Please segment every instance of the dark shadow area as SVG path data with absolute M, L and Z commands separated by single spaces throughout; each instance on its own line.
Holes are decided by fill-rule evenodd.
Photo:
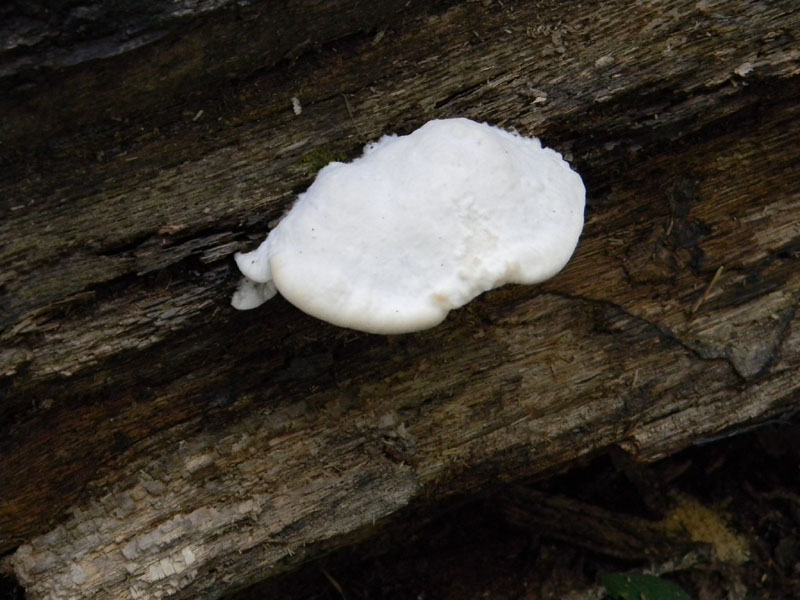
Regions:
M 800 419 L 778 422 L 745 433 L 692 448 L 651 465 L 638 465 L 618 451 L 611 451 L 561 475 L 523 487 L 534 497 L 547 498 L 546 511 L 544 504 L 508 510 L 519 488 L 496 488 L 479 498 L 460 499 L 410 512 L 401 527 L 388 529 L 366 544 L 329 555 L 290 574 L 270 580 L 228 598 L 235 600 L 282 598 L 297 600 L 436 599 L 563 599 L 567 593 L 599 585 L 602 574 L 610 572 L 640 572 L 653 567 L 684 588 L 694 600 L 720 600 L 739 590 L 754 598 L 785 600 L 800 598 L 800 495 L 796 492 L 800 460 Z M 634 535 L 639 527 L 641 547 L 625 537 Z M 582 516 L 587 516 L 594 525 L 582 531 Z M 598 530 L 608 536 L 605 546 Z M 524 526 L 526 519 L 539 526 Z

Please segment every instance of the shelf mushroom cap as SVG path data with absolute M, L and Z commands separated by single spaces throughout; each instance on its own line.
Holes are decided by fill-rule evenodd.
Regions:
M 585 191 L 581 178 L 556 151 L 542 147 L 540 141 L 463 118 L 433 120 L 406 136 L 386 136 L 366 147 L 363 156 L 348 164 L 333 162 L 320 171 L 315 181 L 257 249 L 234 257 L 244 277 L 231 302 L 238 309 L 254 308 L 278 292 L 304 312 L 339 326 L 381 334 L 403 333 L 430 328 L 440 323 L 452 309 L 459 308 L 484 291 L 509 283 L 532 284 L 546 280 L 561 270 L 572 255 L 583 227 Z

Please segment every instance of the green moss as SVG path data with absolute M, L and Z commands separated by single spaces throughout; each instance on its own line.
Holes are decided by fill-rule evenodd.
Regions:
M 320 149 L 312 152 L 299 159 L 299 163 L 313 175 L 314 175 L 325 166 L 332 162 L 345 162 L 348 158 L 340 152 L 336 152 Z

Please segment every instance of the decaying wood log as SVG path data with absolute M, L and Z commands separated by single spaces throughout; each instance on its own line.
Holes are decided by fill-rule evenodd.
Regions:
M 287 60 L 296 60 L 301 54 L 338 38 L 369 32 L 404 14 L 402 0 L 387 0 L 377 3 L 360 0 L 313 2 L 268 2 L 253 0 L 151 0 L 146 6 L 123 3 L 56 3 L 34 0 L 0 9 L 0 99 L 0 139 L 28 147 L 40 143 L 40 134 L 67 130 L 78 124 L 95 124 L 100 117 L 119 121 L 132 113 L 153 112 L 207 86 L 224 86 Z
M 515 525 L 555 539 L 564 540 L 598 553 L 630 560 L 666 560 L 679 556 L 684 556 L 695 550 L 687 541 L 668 529 L 665 523 L 613 512 L 584 502 L 561 496 L 553 496 L 520 486 L 513 486 L 501 495 L 503 511 L 508 521 Z
M 236 19 L 155 36 L 136 51 L 35 77 L 71 82 L 49 90 L 34 82 L 33 114 L 48 107 L 40 132 L 25 118 L 3 127 L 0 242 L 0 549 L 31 598 L 212 598 L 294 567 L 306 559 L 366 536 L 403 506 L 566 467 L 577 458 L 617 445 L 637 460 L 654 460 L 695 442 L 800 407 L 800 269 L 800 105 L 800 11 L 795 2 L 733 3 L 712 1 L 618 2 L 472 2 L 415 7 L 393 6 L 374 19 L 363 15 L 307 42 L 293 26 L 277 52 L 233 57 Z M 321 165 L 336 157 L 355 157 L 365 143 L 389 132 L 408 132 L 429 118 L 466 115 L 538 136 L 568 156 L 588 185 L 587 223 L 577 253 L 564 272 L 540 287 L 513 286 L 487 293 L 430 331 L 386 338 L 339 329 L 304 315 L 279 298 L 254 312 L 238 313 L 227 305 L 237 279 L 230 254 L 254 246 Z M 194 87 L 178 80 L 179 64 L 202 39 L 211 74 Z M 247 32 L 266 30 L 279 8 L 265 2 L 245 9 Z M 332 6 L 302 1 L 291 14 L 324 14 Z M 137 105 L 130 97 L 146 79 L 154 96 Z M 20 88 L 7 104 L 22 114 Z M 211 29 L 220 35 L 220 47 L 207 40 Z M 126 76 L 109 88 L 115 68 Z M 103 112 L 118 99 L 119 115 Z

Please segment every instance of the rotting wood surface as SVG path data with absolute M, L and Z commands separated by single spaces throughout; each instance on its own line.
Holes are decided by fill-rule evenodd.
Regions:
M 31 598 L 218 597 L 360 537 L 408 504 L 565 467 L 577 458 L 616 444 L 639 460 L 654 460 L 694 442 L 800 407 L 800 332 L 798 328 L 800 224 L 798 97 L 800 10 L 789 0 L 771 3 L 464 3 L 416 18 L 407 14 L 372 35 L 338 42 L 252 77 L 213 103 L 141 114 L 49 141 L 30 156 L 8 152 L 0 192 L 6 203 L 0 228 L 1 326 L 0 547 Z M 541 287 L 507 287 L 482 296 L 432 331 L 386 338 L 342 330 L 307 317 L 280 299 L 252 312 L 238 313 L 227 305 L 237 277 L 229 254 L 255 244 L 330 157 L 355 156 L 363 144 L 386 132 L 408 132 L 428 119 L 459 115 L 515 128 L 565 152 L 588 184 L 587 226 L 575 256 L 563 273 Z M 299 116 L 292 109 L 293 96 L 303 105 Z

